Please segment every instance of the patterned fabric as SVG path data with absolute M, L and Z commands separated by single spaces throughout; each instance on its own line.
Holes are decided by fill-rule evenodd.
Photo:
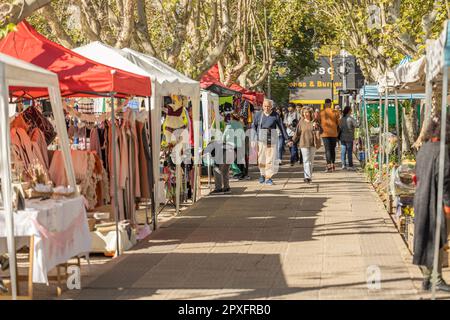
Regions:
M 22 114 L 24 120 L 28 126 L 28 133 L 31 133 L 35 128 L 39 128 L 44 134 L 47 145 L 51 144 L 55 137 L 56 137 L 56 133 L 54 128 L 50 121 L 42 115 L 42 113 L 35 107 L 33 106 L 26 109 Z

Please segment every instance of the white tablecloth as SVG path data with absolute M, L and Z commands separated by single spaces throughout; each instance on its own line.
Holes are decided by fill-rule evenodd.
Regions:
M 71 258 L 82 254 L 89 253 L 91 249 L 91 240 L 83 198 L 78 197 L 73 199 L 55 200 L 52 199 L 41 201 L 39 199 L 26 201 L 26 210 L 15 213 L 14 218 L 16 242 L 20 244 L 24 243 L 24 237 L 28 237 L 34 234 L 34 256 L 33 279 L 34 283 L 48 283 L 47 275 L 49 271 L 59 264 L 66 262 Z M 6 238 L 5 217 L 4 212 L 0 211 L 0 252 L 6 252 Z

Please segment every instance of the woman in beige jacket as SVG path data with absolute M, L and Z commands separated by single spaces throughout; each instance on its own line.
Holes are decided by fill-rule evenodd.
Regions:
M 298 143 L 298 147 L 301 151 L 303 157 L 304 173 L 304 180 L 307 184 L 312 182 L 313 164 L 315 154 L 317 149 L 320 148 L 320 126 L 318 122 L 314 119 L 313 108 L 305 108 L 303 111 L 303 117 L 299 122 L 297 126 L 295 134 L 293 138 L 294 143 Z

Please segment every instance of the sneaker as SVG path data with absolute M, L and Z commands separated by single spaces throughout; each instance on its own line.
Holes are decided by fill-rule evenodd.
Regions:
M 346 166 L 342 166 L 342 170 L 347 170 L 347 167 Z
M 264 176 L 260 176 L 259 181 L 260 184 L 263 184 L 265 181 L 265 177 Z
M 229 188 L 225 188 L 224 190 L 223 188 L 223 193 L 226 194 L 231 194 L 231 189 Z
M 3 293 L 8 293 L 8 289 L 7 288 L 4 284 L 4 283 L 2 279 L 0 279 L 0 292 Z
M 219 190 L 212 190 L 214 191 L 210 192 L 210 195 L 223 195 L 224 193 L 225 192 L 221 189 L 217 189 Z
M 8 258 L 5 256 L 0 256 L 0 260 L 1 270 L 4 271 L 8 270 L 9 268 L 9 258 Z
M 273 185 L 274 184 L 272 179 L 267 179 L 265 182 L 266 185 Z
M 423 280 L 422 285 L 422 290 L 425 291 L 430 291 L 431 289 L 431 282 L 429 278 L 427 278 Z
M 348 167 L 348 170 L 351 171 L 356 171 L 356 168 L 354 167 Z

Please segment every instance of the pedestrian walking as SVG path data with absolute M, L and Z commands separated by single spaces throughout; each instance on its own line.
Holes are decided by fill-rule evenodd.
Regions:
M 255 114 L 252 125 L 253 135 L 253 148 L 257 143 L 258 151 L 258 165 L 260 172 L 260 177 L 259 182 L 262 184 L 273 185 L 273 181 L 272 178 L 275 173 L 276 151 L 278 138 L 275 130 L 277 127 L 288 142 L 291 141 L 287 134 L 281 118 L 273 109 L 273 104 L 272 100 L 265 99 L 263 105 L 263 110 Z
M 337 112 L 331 108 L 332 104 L 331 99 L 326 99 L 325 102 L 324 109 L 320 113 L 320 124 L 323 131 L 322 136 L 324 146 L 326 154 L 326 161 L 327 163 L 326 172 L 330 172 L 335 171 L 336 148 L 338 133 L 339 120 L 339 116 Z
M 424 276 L 422 286 L 425 291 L 431 290 L 435 243 L 436 235 L 436 223 L 438 215 L 442 215 L 442 220 L 439 243 L 440 248 L 438 260 L 438 274 L 436 286 L 436 290 L 450 292 L 450 286 L 443 280 L 442 275 L 443 253 L 448 241 L 447 223 L 446 219 L 450 218 L 450 169 L 449 150 L 447 145 L 445 153 L 444 187 L 443 194 L 443 212 L 437 212 L 438 175 L 439 165 L 441 120 L 432 121 L 427 134 L 427 140 L 418 152 L 416 166 L 416 189 L 414 199 L 414 246 L 413 263 L 421 267 Z M 450 122 L 447 121 L 447 136 L 446 141 L 450 142 Z
M 296 106 L 296 110 L 298 117 L 298 119 L 301 119 L 302 115 L 302 111 L 304 107 L 304 105 L 303 104 L 299 104 L 297 105 Z
M 245 177 L 245 133 L 243 124 L 240 121 L 240 116 L 236 113 L 232 113 L 229 120 L 226 125 L 223 134 L 223 138 L 224 142 L 229 143 L 234 149 L 236 155 L 234 163 L 232 165 L 232 169 L 235 174 L 233 175 L 233 179 L 237 180 L 241 180 Z
M 321 147 L 320 137 L 320 133 L 321 129 L 318 121 L 314 119 L 313 108 L 306 108 L 303 110 L 303 114 L 302 118 L 296 127 L 296 131 L 293 138 L 293 143 L 297 144 L 303 156 L 304 174 L 304 180 L 307 184 L 312 182 L 313 171 L 314 157 L 317 149 Z
M 295 108 L 295 104 L 289 104 L 288 108 L 288 112 L 285 117 L 284 123 L 286 127 L 286 131 L 291 140 L 295 133 L 300 117 Z M 294 142 L 290 148 L 290 165 L 293 166 L 299 160 L 298 157 L 298 149 L 296 144 Z
M 282 160 L 285 148 L 285 140 L 283 135 L 280 129 L 278 127 L 277 130 L 278 139 L 277 144 L 277 156 L 278 164 L 281 165 L 282 165 Z M 285 114 L 282 107 L 280 106 L 276 108 L 276 111 L 280 117 L 283 121 L 284 123 L 285 115 Z
M 205 149 L 204 152 L 204 156 L 210 153 L 213 164 L 213 171 L 214 175 L 215 189 L 209 195 L 219 195 L 232 193 L 231 192 L 229 181 L 229 173 L 231 164 L 235 161 L 235 154 L 234 147 L 231 143 L 227 143 L 222 139 L 211 141 Z
M 352 108 L 348 106 L 343 109 L 343 116 L 340 120 L 339 125 L 340 131 L 341 153 L 342 170 L 354 170 L 353 161 L 353 148 L 355 132 L 355 129 L 359 127 L 358 122 L 352 116 Z
M 303 109 L 306 107 L 302 104 L 298 104 L 296 107 L 296 111 L 298 116 L 298 121 L 300 121 L 302 119 L 303 115 Z M 303 159 L 302 154 L 299 148 L 297 147 L 297 156 L 299 164 L 301 164 L 303 163 Z

